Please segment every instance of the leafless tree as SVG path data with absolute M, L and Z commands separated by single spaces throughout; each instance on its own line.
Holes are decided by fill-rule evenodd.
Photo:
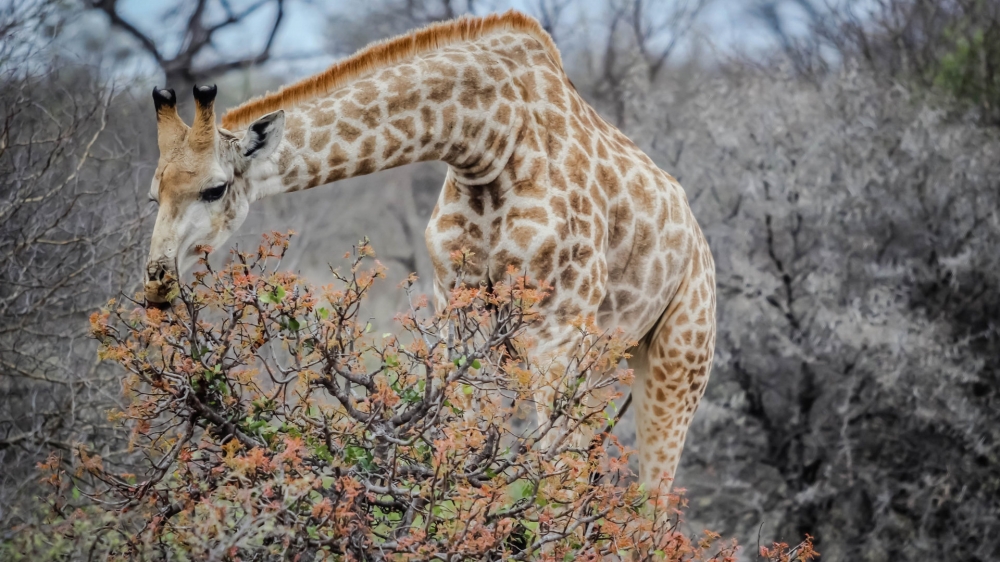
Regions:
M 608 0 L 603 6 L 593 29 L 594 36 L 601 38 L 584 48 L 587 65 L 589 94 L 593 101 L 609 111 L 611 120 L 618 126 L 626 125 L 628 99 L 634 90 L 657 82 L 663 70 L 680 45 L 691 36 L 701 15 L 711 0 Z
M 564 15 L 572 5 L 572 0 L 535 0 L 530 6 L 530 12 L 535 15 L 546 31 L 558 42 L 561 31 L 562 20 Z
M 219 4 L 226 17 L 213 21 L 207 17 L 209 0 L 197 0 L 184 19 L 182 45 L 175 53 L 168 53 L 149 35 L 122 14 L 118 0 L 90 0 L 90 7 L 101 12 L 107 16 L 112 27 L 130 36 L 162 69 L 166 76 L 167 83 L 172 85 L 189 84 L 206 80 L 232 70 L 243 69 L 266 62 L 271 58 L 276 35 L 281 27 L 285 13 L 285 0 L 257 0 L 242 9 L 234 9 L 229 0 L 219 0 Z M 275 11 L 274 20 L 266 34 L 266 42 L 258 53 L 238 60 L 218 60 L 205 64 L 196 62 L 217 47 L 216 39 L 220 32 L 243 24 L 249 17 L 269 6 L 273 6 Z M 180 19 L 187 3 L 179 3 L 170 11 Z
M 31 46 L 48 19 L 51 5 L 38 4 L 4 21 L 2 42 L 6 51 L 0 82 L 0 395 L 0 528 L 9 529 L 9 522 L 28 516 L 37 479 L 32 468 L 54 450 L 66 452 L 76 443 L 92 443 L 107 450 L 120 448 L 103 413 L 117 398 L 115 373 L 98 365 L 94 345 L 87 339 L 87 316 L 117 292 L 133 290 L 138 275 L 142 248 L 142 224 L 151 211 L 134 187 L 141 172 L 136 166 L 141 127 L 123 126 L 134 104 L 124 92 L 101 84 L 88 69 L 47 67 Z M 29 72 L 22 57 L 32 57 Z

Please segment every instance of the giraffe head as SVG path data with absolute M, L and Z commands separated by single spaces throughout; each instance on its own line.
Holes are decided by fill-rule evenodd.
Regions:
M 273 166 L 268 159 L 281 140 L 284 124 L 284 113 L 280 110 L 261 117 L 241 134 L 235 134 L 216 126 L 214 105 L 217 89 L 213 86 L 194 87 L 195 115 L 192 126 L 187 126 L 178 115 L 174 90 L 153 89 L 153 98 L 156 111 L 159 159 L 150 190 L 150 198 L 159 204 L 145 275 L 145 297 L 150 304 L 166 306 L 177 293 L 177 278 L 197 261 L 199 246 L 216 247 L 224 243 L 246 218 L 250 204 L 256 197 L 252 177 L 266 177 L 266 166 Z

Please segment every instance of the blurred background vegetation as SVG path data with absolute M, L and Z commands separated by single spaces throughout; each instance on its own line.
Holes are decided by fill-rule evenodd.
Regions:
M 687 444 L 676 485 L 689 490 L 688 525 L 738 537 L 751 560 L 755 545 L 812 534 L 824 560 L 997 560 L 1000 551 L 1000 3 L 984 0 L 373 0 L 366 3 L 299 0 L 199 0 L 153 3 L 106 0 L 9 0 L 0 11 L 0 542 L 16 524 L 42 516 L 35 464 L 80 442 L 122 463 L 134 454 L 104 412 L 119 400 L 120 373 L 96 361 L 95 343 L 86 338 L 87 315 L 119 292 L 135 292 L 155 212 L 146 195 L 156 160 L 155 119 L 147 93 L 154 83 L 176 88 L 184 106 L 192 83 L 218 82 L 222 107 L 317 70 L 367 43 L 445 18 L 517 7 L 537 17 L 560 45 L 568 74 L 583 95 L 683 184 L 718 262 L 720 324 L 716 367 Z M 233 241 L 254 248 L 260 231 L 292 228 L 300 234 L 285 265 L 322 284 L 327 266 L 362 236 L 369 236 L 395 282 L 416 270 L 427 292 L 431 271 L 421 235 L 443 179 L 443 165 L 425 163 L 260 202 Z M 370 306 L 374 323 L 387 329 L 403 293 L 385 290 Z M 631 430 L 627 419 L 616 431 L 627 441 Z

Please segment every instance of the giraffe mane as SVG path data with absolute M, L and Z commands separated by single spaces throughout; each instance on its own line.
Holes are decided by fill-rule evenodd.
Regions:
M 562 64 L 559 52 L 551 37 L 534 18 L 512 9 L 502 14 L 492 14 L 480 17 L 464 16 L 448 21 L 435 23 L 405 34 L 370 44 L 354 54 L 337 62 L 322 72 L 282 87 L 278 91 L 253 98 L 226 112 L 222 119 L 222 127 L 231 130 L 238 130 L 247 126 L 254 120 L 266 114 L 327 93 L 362 76 L 368 75 L 381 68 L 442 47 L 466 41 L 472 41 L 501 30 L 514 30 L 526 32 L 541 41 L 558 66 Z

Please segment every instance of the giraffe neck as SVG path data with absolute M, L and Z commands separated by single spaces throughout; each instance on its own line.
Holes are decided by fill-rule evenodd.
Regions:
M 266 164 L 255 171 L 252 184 L 260 187 L 255 199 L 283 192 L 296 191 L 421 161 L 439 160 L 448 163 L 456 180 L 467 185 L 481 185 L 494 181 L 512 155 L 523 120 L 522 111 L 514 102 L 517 98 L 505 68 L 499 64 L 473 64 L 473 57 L 461 57 L 447 50 L 378 70 L 372 75 L 349 84 L 324 97 L 305 102 L 286 110 L 286 124 L 282 142 Z M 457 59 L 469 61 L 465 64 L 455 63 Z

